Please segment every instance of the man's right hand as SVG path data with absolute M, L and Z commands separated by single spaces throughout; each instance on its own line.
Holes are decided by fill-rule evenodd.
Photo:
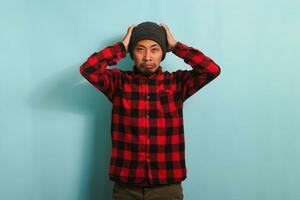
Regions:
M 129 25 L 127 32 L 122 41 L 122 42 L 124 45 L 126 49 L 126 52 L 128 52 L 128 46 L 130 41 L 131 35 L 133 28 L 137 25 L 134 24 L 130 26 Z

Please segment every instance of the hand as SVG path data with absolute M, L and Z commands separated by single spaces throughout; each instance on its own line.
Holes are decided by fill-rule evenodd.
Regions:
M 122 40 L 123 43 L 126 49 L 126 52 L 128 52 L 128 47 L 130 40 L 133 28 L 137 25 L 133 24 L 130 26 L 129 26 L 126 34 Z
M 170 31 L 169 27 L 166 24 L 162 23 L 159 25 L 164 28 L 166 32 L 167 39 L 168 45 L 168 52 L 174 50 L 175 47 L 177 43 L 177 39 L 176 41 L 175 39 Z

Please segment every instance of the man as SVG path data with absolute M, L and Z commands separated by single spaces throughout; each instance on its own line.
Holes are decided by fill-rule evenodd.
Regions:
M 183 195 L 181 183 L 186 177 L 184 132 L 183 119 L 183 102 L 220 74 L 220 67 L 201 52 L 178 41 L 174 38 L 166 24 L 158 24 L 151 22 L 145 22 L 136 26 L 132 24 L 128 29 L 122 41 L 117 42 L 90 56 L 80 68 L 80 73 L 92 84 L 106 95 L 113 104 L 111 129 L 112 151 L 109 172 L 110 180 L 115 181 L 113 192 L 113 197 L 118 200 L 153 199 L 162 200 L 183 199 Z M 183 59 L 193 70 L 178 70 L 174 72 L 163 72 L 160 64 L 168 51 Z M 128 51 L 134 62 L 133 71 L 123 71 L 119 69 L 107 69 L 107 66 L 115 65 L 119 60 L 125 57 Z

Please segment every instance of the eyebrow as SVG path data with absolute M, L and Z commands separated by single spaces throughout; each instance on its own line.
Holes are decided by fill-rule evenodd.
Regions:
M 149 47 L 159 46 L 158 45 L 158 44 L 154 44 Z M 146 46 L 139 44 L 136 46 L 141 46 L 146 48 Z

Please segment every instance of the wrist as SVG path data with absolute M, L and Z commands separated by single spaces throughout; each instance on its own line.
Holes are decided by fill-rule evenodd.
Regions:
M 170 49 L 172 52 L 175 48 L 178 42 L 179 41 L 175 41 L 171 44 L 173 45 L 170 45 Z
M 126 50 L 127 53 L 128 50 L 128 42 L 127 42 L 123 40 L 120 42 L 122 42 Z

